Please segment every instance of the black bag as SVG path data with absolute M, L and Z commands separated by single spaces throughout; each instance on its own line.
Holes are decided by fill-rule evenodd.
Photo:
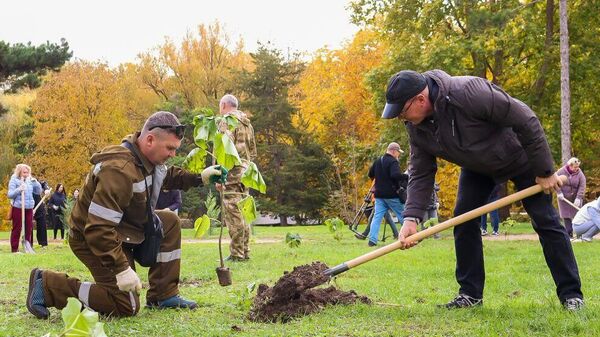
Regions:
M 148 267 L 153 266 L 157 261 L 157 257 L 160 251 L 160 246 L 163 235 L 163 226 L 161 220 L 153 211 L 152 214 L 148 214 L 149 220 L 145 225 L 144 230 L 145 237 L 142 243 L 133 247 L 133 254 L 134 258 L 141 266 Z
M 156 264 L 158 255 L 160 251 L 160 246 L 162 238 L 164 237 L 163 226 L 162 222 L 158 216 L 153 212 L 151 204 L 151 198 L 146 179 L 144 179 L 147 199 L 146 201 L 147 221 L 144 226 L 144 241 L 137 245 L 133 246 L 133 254 L 134 258 L 141 266 L 150 267 Z M 147 173 L 137 154 L 128 142 L 124 142 L 123 145 L 129 149 L 137 160 L 138 164 L 141 167 L 144 177 Z

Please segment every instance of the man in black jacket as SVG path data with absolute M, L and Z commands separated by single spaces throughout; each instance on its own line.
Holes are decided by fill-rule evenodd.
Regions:
M 540 123 L 533 111 L 522 102 L 510 96 L 497 86 L 482 78 L 467 76 L 452 77 L 440 70 L 429 71 L 422 74 L 408 70 L 394 74 L 388 85 L 382 118 L 397 118 L 404 121 L 410 140 L 411 150 L 408 195 L 400 237 L 400 241 L 416 232 L 417 224 L 421 220 L 431 194 L 437 168 L 436 158 L 442 158 L 461 166 L 457 200 L 454 211 L 455 217 L 483 205 L 495 185 L 511 179 L 520 191 L 539 182 L 547 194 L 538 194 L 523 200 L 523 205 L 534 222 L 533 226 L 540 238 L 545 258 L 557 288 L 557 294 L 564 307 L 569 310 L 580 310 L 584 304 L 577 264 L 566 231 L 561 225 L 548 193 L 562 184 L 554 172 L 553 162 L 545 135 Z M 443 306 L 449 308 L 459 308 L 481 305 L 485 278 L 482 242 L 479 229 L 479 219 L 474 219 L 454 228 L 456 259 L 456 277 L 460 286 L 458 297 Z M 403 249 L 409 248 L 417 243 L 403 242 Z
M 402 222 L 402 213 L 405 205 L 401 202 L 397 191 L 402 183 L 405 186 L 406 179 L 408 179 L 407 175 L 400 172 L 398 160 L 397 159 L 403 151 L 400 148 L 399 144 L 393 142 L 388 145 L 386 154 L 376 159 L 370 168 L 368 175 L 370 179 L 375 179 L 374 190 L 375 203 L 373 219 L 370 224 L 369 239 L 368 246 L 376 246 L 381 222 L 383 217 L 389 209 L 393 210 L 396 214 L 400 222 Z M 394 233 L 398 231 L 393 229 Z

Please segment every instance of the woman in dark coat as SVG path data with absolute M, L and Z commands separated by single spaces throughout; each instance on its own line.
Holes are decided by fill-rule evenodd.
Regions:
M 575 216 L 577 212 L 577 209 L 565 201 L 565 199 L 569 201 L 579 208 L 584 204 L 584 197 L 586 186 L 586 178 L 580 168 L 581 161 L 574 157 L 567 161 L 567 164 L 557 171 L 558 176 L 563 175 L 568 177 L 568 181 L 562 186 L 558 195 L 559 216 L 562 218 L 569 236 L 573 236 L 572 220 Z
M 66 192 L 62 184 L 58 184 L 48 203 L 48 207 L 53 228 L 54 236 L 55 241 L 57 236 L 57 231 L 60 230 L 61 234 L 61 239 L 64 239 L 64 226 L 63 222 L 61 218 L 63 209 L 65 205 L 66 199 Z

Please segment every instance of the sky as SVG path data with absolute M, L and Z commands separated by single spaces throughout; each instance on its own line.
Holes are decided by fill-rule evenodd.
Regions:
M 32 0 L 28 1 L 8 1 L 2 4 L 0 15 L 0 39 L 10 43 L 31 42 L 36 45 L 47 41 L 58 43 L 62 37 L 67 39 L 75 58 L 104 61 L 114 66 L 124 62 L 135 62 L 137 55 L 163 43 L 167 37 L 179 42 L 188 31 L 196 32 L 199 24 L 209 24 L 217 20 L 224 25 L 225 30 L 233 42 L 243 37 L 246 51 L 255 51 L 258 42 L 271 42 L 276 48 L 286 51 L 312 52 L 325 46 L 333 49 L 341 47 L 343 43 L 351 38 L 358 28 L 350 22 L 349 0 L 245 0 L 197 1 L 167 0 L 160 1 L 152 0 L 107 0 L 101 1 Z

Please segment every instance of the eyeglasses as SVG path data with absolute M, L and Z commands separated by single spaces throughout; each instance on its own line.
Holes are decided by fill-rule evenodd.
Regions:
M 408 111 L 413 103 L 417 97 L 418 95 L 414 97 L 411 100 L 409 105 L 400 112 L 399 117 L 400 117 L 404 118 L 404 114 Z
M 149 130 L 150 131 L 156 128 L 158 128 L 169 131 L 174 134 L 180 139 L 183 139 L 186 125 L 180 125 L 182 124 L 178 125 L 158 125 L 150 127 Z

